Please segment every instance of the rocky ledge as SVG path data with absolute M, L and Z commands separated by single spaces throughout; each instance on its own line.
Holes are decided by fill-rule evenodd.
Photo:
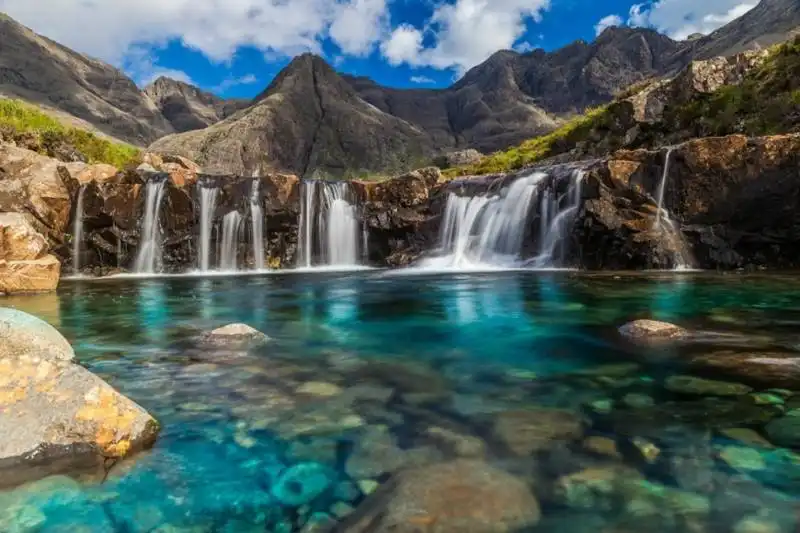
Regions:
M 74 352 L 68 342 L 50 325 L 34 317 L 18 311 L 2 308 L 0 312 L 0 435 L 0 487 L 14 485 L 56 473 L 101 468 L 110 460 L 122 459 L 137 451 L 152 445 L 158 432 L 158 423 L 142 408 L 119 393 L 102 380 L 74 362 Z

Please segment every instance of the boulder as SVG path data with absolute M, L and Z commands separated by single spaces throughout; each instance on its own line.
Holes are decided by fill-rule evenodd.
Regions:
M 51 361 L 72 361 L 75 355 L 72 346 L 54 327 L 40 319 L 29 314 L 11 308 L 0 308 L 0 358 L 15 356 L 42 356 Z
M 800 388 L 800 358 L 796 353 L 772 352 L 748 352 L 719 351 L 691 357 L 688 362 L 689 367 L 692 371 L 735 380 L 759 388 L 766 388 L 775 387 L 795 390 Z
M 773 420 L 765 426 L 765 431 L 770 441 L 777 446 L 796 449 L 800 449 L 800 410 L 792 410 L 782 417 Z
M 673 324 L 652 320 L 637 320 L 626 324 L 619 328 L 620 334 L 629 339 L 641 342 L 658 342 L 683 339 L 687 336 L 688 332 L 684 329 Z
M 60 278 L 61 264 L 55 256 L 49 254 L 39 259 L 23 261 L 8 261 L 0 260 L 0 295 L 5 294 L 41 292 L 52 291 L 56 289 Z
M 55 473 L 100 466 L 105 460 L 122 458 L 153 443 L 159 428 L 158 424 L 144 409 L 120 394 L 101 379 L 70 360 L 72 356 L 65 339 L 58 339 L 54 330 L 45 324 L 22 313 L 4 313 L 3 335 L 0 339 L 0 432 L 4 437 L 0 442 L 0 485 L 9 486 Z M 32 345 L 26 343 L 39 337 Z
M 263 344 L 269 342 L 270 338 L 261 332 L 245 324 L 236 323 L 238 324 L 230 324 L 216 329 L 204 335 L 202 339 L 203 344 L 207 345 L 232 349 L 245 349 Z
M 449 152 L 435 158 L 434 163 L 439 169 L 448 169 L 454 167 L 470 165 L 478 163 L 484 156 L 477 150 L 471 149 Z
M 416 533 L 420 531 L 435 533 L 488 533 L 500 531 L 525 531 L 535 526 L 540 521 L 540 508 L 537 500 L 523 481 L 484 462 L 462 459 L 425 468 L 417 468 L 402 472 L 361 504 L 357 509 L 340 527 L 342 532 L 357 533 L 375 531 L 391 531 L 395 533 Z
M 0 213 L 0 260 L 12 261 L 31 260 L 40 258 L 47 253 L 49 247 L 46 239 L 34 227 L 26 215 L 19 213 Z
M 665 387 L 668 391 L 680 394 L 712 396 L 738 396 L 747 394 L 752 391 L 752 388 L 744 384 L 713 380 L 699 378 L 694 376 L 682 375 L 671 376 L 665 380 Z

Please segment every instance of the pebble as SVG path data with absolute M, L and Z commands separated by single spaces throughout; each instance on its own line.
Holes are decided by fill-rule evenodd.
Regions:
M 729 382 L 705 379 L 693 376 L 683 375 L 676 375 L 668 378 L 665 382 L 665 387 L 668 391 L 681 394 L 696 395 L 721 396 L 738 396 L 746 394 L 752 391 L 752 388 L 744 384 Z
M 360 479 L 357 483 L 359 489 L 364 495 L 368 495 L 372 494 L 376 490 L 377 490 L 380 485 L 379 483 L 371 479 Z
M 600 414 L 608 414 L 612 412 L 613 408 L 613 404 L 612 400 L 608 399 L 604 399 L 600 400 L 597 400 L 588 405 L 593 412 Z
M 662 451 L 653 443 L 640 437 L 635 437 L 631 442 L 639 451 L 642 457 L 647 463 L 653 464 L 657 461 Z
M 331 513 L 340 520 L 345 518 L 351 514 L 355 511 L 354 507 L 344 502 L 336 502 L 330 509 Z
M 618 450 L 616 442 L 610 438 L 599 436 L 593 436 L 586 438 L 583 442 L 583 447 L 588 451 L 595 454 L 621 460 L 622 455 Z
M 623 403 L 629 407 L 634 408 L 644 408 L 651 407 L 655 404 L 655 400 L 651 397 L 645 394 L 635 393 L 630 393 L 625 395 L 623 399 Z

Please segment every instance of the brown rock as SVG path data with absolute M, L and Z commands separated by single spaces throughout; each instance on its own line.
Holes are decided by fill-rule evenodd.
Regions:
M 581 437 L 583 430 L 583 421 L 571 411 L 544 408 L 521 411 L 508 411 L 496 415 L 492 433 L 494 438 L 509 449 L 514 454 L 518 456 L 528 456 L 533 453 L 547 449 L 563 442 L 577 439 Z
M 686 337 L 688 332 L 684 329 L 678 326 L 664 322 L 649 320 L 637 320 L 622 326 L 619 330 L 622 335 L 632 340 L 646 342 L 658 342 L 682 339 Z
M 800 357 L 793 353 L 771 352 L 744 352 L 720 351 L 694 357 L 689 360 L 689 365 L 692 370 L 698 372 L 706 372 L 717 377 L 723 377 L 736 380 L 758 388 L 777 388 L 800 389 Z
M 0 294 L 5 294 L 54 291 L 59 283 L 61 264 L 52 254 L 39 259 L 23 261 L 10 261 L 0 260 Z
M 112 165 L 104 164 L 93 164 L 78 172 L 74 176 L 77 181 L 81 184 L 85 184 L 93 181 L 98 183 L 102 183 L 114 177 L 118 173 L 118 169 Z
M 485 533 L 522 531 L 535 526 L 540 520 L 539 504 L 525 483 L 506 472 L 479 461 L 459 460 L 451 462 L 407 471 L 400 474 L 363 503 L 352 517 L 341 526 L 341 530 L 350 533 L 389 531 L 396 533 Z
M 47 253 L 49 247 L 46 239 L 33 226 L 25 215 L 18 213 L 0 213 L 0 260 L 14 261 L 38 259 Z

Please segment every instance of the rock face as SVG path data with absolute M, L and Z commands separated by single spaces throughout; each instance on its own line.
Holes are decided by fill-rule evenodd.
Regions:
M 341 530 L 350 533 L 377 531 L 392 531 L 398 533 L 411 533 L 420 531 L 443 532 L 486 533 L 500 531 L 523 531 L 536 525 L 541 517 L 538 502 L 523 481 L 480 461 L 458 460 L 452 462 L 404 472 L 361 505 L 353 517 L 340 526 Z
M 35 229 L 27 216 L 20 213 L 0 213 L 0 294 L 7 294 L 29 292 L 40 292 L 56 290 L 60 275 L 60 263 L 54 256 L 48 255 L 49 244 L 46 238 Z
M 58 116 L 70 118 L 82 126 L 90 126 L 111 136 L 138 145 L 144 145 L 172 131 L 172 127 L 152 101 L 140 91 L 132 80 L 110 65 L 75 52 L 33 32 L 5 15 L 0 15 L 0 41 L 3 45 L 0 55 L 0 95 L 19 98 L 55 111 Z
M 413 162 L 432 154 L 432 143 L 422 130 L 367 103 L 319 57 L 306 54 L 295 59 L 254 102 L 251 107 L 207 129 L 166 137 L 153 144 L 151 150 L 164 153 L 177 153 L 199 163 L 209 173 L 251 175 L 277 170 L 293 172 L 303 177 L 311 177 L 316 174 L 340 176 L 346 172 L 357 175 L 363 172 L 399 170 L 413 166 Z
M 21 312 L 3 310 L 0 319 L 0 428 L 5 437 L 0 444 L 0 485 L 9 486 L 54 473 L 79 468 L 95 467 L 108 458 L 121 458 L 152 444 L 158 431 L 158 424 L 145 410 L 117 392 L 102 380 L 71 361 L 73 355 L 66 340 L 47 324 Z
M 237 111 L 250 106 L 250 101 L 245 99 L 226 100 L 186 83 L 164 77 L 160 77 L 146 87 L 143 91 L 154 103 L 176 132 L 183 132 L 204 128 L 223 120 Z

